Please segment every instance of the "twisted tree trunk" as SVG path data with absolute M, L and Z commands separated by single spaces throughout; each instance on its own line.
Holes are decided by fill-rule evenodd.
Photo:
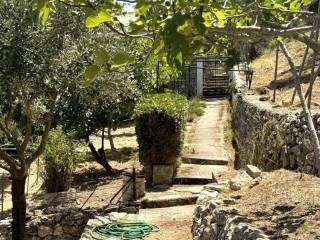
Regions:
M 92 154 L 98 163 L 102 165 L 109 175 L 113 174 L 113 170 L 109 163 L 108 162 L 105 154 L 104 149 L 101 148 L 97 151 L 94 146 L 90 141 L 88 144 L 88 146 Z
M 20 177 L 12 176 L 12 200 L 13 204 L 12 213 L 13 222 L 12 223 L 12 239 L 15 240 L 24 240 L 25 238 L 25 232 L 26 210 L 26 200 L 25 189 L 26 175 Z

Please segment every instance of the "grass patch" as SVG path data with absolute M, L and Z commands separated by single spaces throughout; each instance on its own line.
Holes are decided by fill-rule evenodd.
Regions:
M 189 102 L 188 111 L 188 115 L 187 120 L 188 122 L 192 122 L 194 121 L 196 117 L 202 116 L 204 113 L 205 103 L 201 102 L 202 101 L 198 98 L 194 98 L 190 101 Z
M 226 141 L 226 142 L 231 144 L 234 136 L 234 133 L 232 125 L 232 121 L 233 111 L 229 103 L 227 106 L 227 111 L 228 113 L 226 121 L 224 125 L 224 137 Z

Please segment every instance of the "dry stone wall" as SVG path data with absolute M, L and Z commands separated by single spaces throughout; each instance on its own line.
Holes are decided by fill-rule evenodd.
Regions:
M 62 209 L 50 208 L 43 211 L 39 210 L 35 210 L 31 215 L 26 225 L 26 240 L 74 240 L 79 239 L 91 214 L 81 210 L 77 209 Z M 0 240 L 7 240 L 11 239 L 11 222 L 8 220 L 0 221 Z
M 259 101 L 251 101 L 252 98 L 239 94 L 233 96 L 232 104 L 233 108 L 233 124 L 235 140 L 236 140 L 238 153 L 241 165 L 252 164 L 257 166 L 264 170 L 272 170 L 282 168 L 301 171 L 302 172 L 312 174 L 317 174 L 318 170 L 315 161 L 314 153 L 309 130 L 303 113 L 299 112 L 287 114 L 282 114 L 271 108 L 260 107 L 264 104 L 259 105 Z M 320 113 L 314 113 L 312 117 L 320 138 Z
M 227 184 L 221 184 L 209 184 L 205 186 L 198 199 L 193 218 L 193 224 L 192 228 L 193 240 L 235 240 L 239 239 L 254 240 L 268 240 L 269 238 L 260 230 L 251 225 L 252 219 L 249 217 L 244 215 L 234 206 L 235 200 L 233 199 L 225 199 L 219 195 L 227 188 Z M 253 180 L 247 175 L 247 179 L 243 179 L 244 172 L 240 172 L 239 176 L 237 177 L 237 181 L 249 183 Z

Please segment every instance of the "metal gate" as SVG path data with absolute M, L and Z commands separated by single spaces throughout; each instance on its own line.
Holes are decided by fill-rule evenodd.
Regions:
M 175 79 L 170 82 L 168 87 L 172 90 L 179 93 L 184 95 L 190 98 L 197 96 L 204 97 L 213 97 L 219 95 L 225 95 L 229 93 L 229 77 L 224 67 L 224 60 L 227 58 L 217 58 L 210 56 L 204 57 L 194 57 L 190 64 L 185 65 L 185 69 L 183 73 L 179 79 Z

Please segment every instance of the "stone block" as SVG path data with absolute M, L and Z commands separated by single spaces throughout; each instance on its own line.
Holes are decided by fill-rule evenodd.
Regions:
M 52 229 L 49 227 L 42 225 L 41 225 L 38 230 L 38 233 L 39 237 L 43 238 L 47 236 L 52 234 Z
M 237 191 L 241 189 L 241 184 L 239 182 L 232 180 L 229 182 L 229 188 L 234 191 Z
M 167 184 L 171 185 L 173 181 L 174 167 L 170 165 L 154 165 L 153 168 L 153 184 L 156 185 L 162 185 Z
M 215 183 L 212 183 L 208 184 L 204 186 L 204 190 L 212 192 L 212 191 L 216 191 L 220 193 L 226 190 L 226 187 L 223 185 Z
M 246 172 L 253 178 L 257 178 L 257 177 L 261 176 L 261 170 L 255 166 L 251 165 L 247 165 L 246 168 Z

